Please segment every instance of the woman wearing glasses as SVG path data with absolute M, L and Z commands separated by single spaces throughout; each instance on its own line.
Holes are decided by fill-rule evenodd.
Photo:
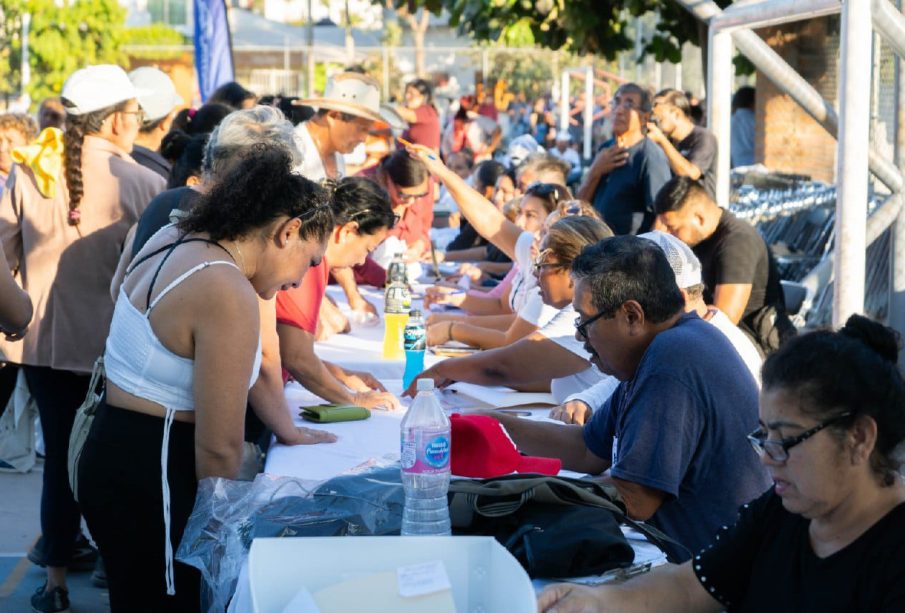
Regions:
M 35 611 L 57 611 L 69 607 L 65 573 L 79 541 L 88 549 L 80 528 L 80 514 L 67 479 L 67 450 L 75 413 L 86 394 L 94 361 L 104 352 L 104 340 L 114 310 L 108 290 L 127 231 L 155 195 L 163 190 L 166 182 L 159 175 L 137 164 L 129 155 L 142 122 L 137 91 L 120 66 L 98 65 L 76 71 L 67 79 L 62 91 L 67 127 L 62 139 L 62 169 L 47 172 L 54 162 L 41 155 L 30 165 L 14 165 L 0 204 L 0 236 L 10 268 L 18 271 L 19 278 L 35 305 L 34 321 L 21 344 L 3 343 L 3 352 L 9 361 L 23 365 L 25 378 L 38 406 L 46 447 L 41 506 L 42 538 L 29 557 L 48 570 L 46 583 L 31 599 Z
M 428 330 L 428 343 L 434 345 L 455 341 L 484 349 L 506 346 L 534 332 L 552 319 L 559 310 L 544 304 L 537 288 L 537 281 L 532 272 L 537 242 L 541 237 L 544 221 L 561 200 L 572 199 L 568 189 L 560 185 L 548 183 L 536 183 L 529 186 L 522 198 L 515 223 L 509 221 L 493 204 L 420 147 L 412 151 L 424 161 L 430 171 L 445 185 L 456 201 L 462 214 L 479 234 L 512 259 L 518 269 L 514 274 L 507 299 L 510 314 L 475 316 L 453 316 L 433 315 Z M 455 306 L 487 313 L 481 301 L 499 302 L 499 298 L 486 298 L 467 296 Z M 444 302 L 441 288 L 431 293 L 431 298 L 426 302 Z
M 774 488 L 742 508 L 736 525 L 722 528 L 711 545 L 682 566 L 665 566 L 622 586 L 595 588 L 561 585 L 550 587 L 539 599 L 539 610 L 563 613 L 570 611 L 905 611 L 905 492 L 897 449 L 905 440 L 905 383 L 897 368 L 898 336 L 891 330 L 856 314 L 838 332 L 818 331 L 796 338 L 768 358 L 764 366 L 759 429 L 749 436 L 774 480 Z
M 346 177 L 336 184 L 331 201 L 334 223 L 328 237 L 323 261 L 309 270 L 299 286 L 278 293 L 276 303 L 277 328 L 283 369 L 308 390 L 330 402 L 377 408 L 396 409 L 401 408 L 398 399 L 390 393 L 370 374 L 356 371 L 348 371 L 319 359 L 314 350 L 315 335 L 321 306 L 330 272 L 358 265 L 384 240 L 392 229 L 396 218 L 386 192 L 374 182 L 360 177 Z

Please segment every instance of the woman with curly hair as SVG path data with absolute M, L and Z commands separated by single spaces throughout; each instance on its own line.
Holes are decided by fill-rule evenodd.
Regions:
M 165 186 L 163 178 L 137 164 L 129 155 L 142 120 L 137 91 L 121 67 L 103 64 L 78 70 L 65 83 L 61 94 L 67 114 L 67 128 L 64 136 L 63 167 L 50 186 L 37 178 L 31 166 L 15 164 L 0 204 L 0 236 L 10 268 L 15 270 L 34 304 L 34 320 L 21 344 L 2 343 L 3 352 L 9 360 L 22 365 L 28 386 L 37 404 L 46 446 L 41 505 L 42 538 L 29 558 L 48 567 L 47 583 L 31 598 L 34 610 L 54 612 L 69 609 L 65 578 L 80 532 L 80 513 L 69 485 L 67 467 L 68 444 L 76 410 L 85 398 L 93 365 L 104 350 L 104 339 L 114 311 L 108 290 L 126 234 L 148 203 Z
M 79 500 L 106 564 L 112 611 L 194 611 L 200 609 L 198 571 L 173 559 L 194 503 L 198 480 L 210 477 L 235 478 L 240 465 L 248 391 L 258 376 L 261 354 L 258 297 L 269 300 L 279 291 L 298 286 L 308 269 L 321 261 L 334 220 L 325 190 L 291 171 L 291 157 L 284 148 L 255 146 L 211 188 L 180 224 L 164 228 L 148 241 L 131 264 L 119 293 L 106 347 L 107 391 L 86 442 L 79 468 Z

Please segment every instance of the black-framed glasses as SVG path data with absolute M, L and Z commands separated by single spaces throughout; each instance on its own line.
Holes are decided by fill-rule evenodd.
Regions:
M 399 191 L 399 188 L 397 186 L 396 191 L 397 197 L 402 201 L 414 201 L 428 196 L 428 192 L 417 194 L 409 194 Z
M 583 339 L 588 339 L 587 331 L 589 326 L 607 314 L 604 310 L 600 312 L 584 321 L 581 320 L 581 316 L 576 317 L 574 324 L 579 337 Z
M 558 262 L 544 262 L 539 258 L 533 262 L 533 270 L 535 274 L 539 274 L 545 269 L 550 269 L 552 270 L 565 268 L 567 266 L 562 263 Z
M 825 421 L 796 436 L 777 440 L 767 439 L 768 433 L 761 427 L 746 437 L 760 456 L 767 455 L 775 462 L 786 462 L 789 457 L 788 450 L 810 438 L 822 430 L 851 416 L 853 412 L 847 412 Z

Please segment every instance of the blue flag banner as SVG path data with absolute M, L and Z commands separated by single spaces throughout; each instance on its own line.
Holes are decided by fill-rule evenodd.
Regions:
M 202 102 L 206 102 L 210 95 L 221 85 L 234 80 L 234 68 L 230 33 L 225 0 L 194 0 L 194 35 L 195 65 L 199 83 L 199 88 Z

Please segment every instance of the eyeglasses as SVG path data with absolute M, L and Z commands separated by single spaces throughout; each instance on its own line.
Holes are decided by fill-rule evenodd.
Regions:
M 627 98 L 622 100 L 616 99 L 611 100 L 609 104 L 610 108 L 614 110 L 621 107 L 629 111 L 638 109 L 639 107 L 632 98 Z
M 397 187 L 396 193 L 399 200 L 404 201 L 414 201 L 426 197 L 428 194 L 428 192 L 417 194 L 409 194 L 399 191 Z
M 602 311 L 582 322 L 580 314 L 575 320 L 574 325 L 580 338 L 587 340 L 588 338 L 587 331 L 589 326 L 607 314 L 605 311 Z
M 543 262 L 542 258 L 538 258 L 533 264 L 534 273 L 539 275 L 545 269 L 549 269 L 553 270 L 558 269 L 562 269 L 566 267 L 563 263 L 555 262 Z
M 142 109 L 131 111 L 119 111 L 120 113 L 125 114 L 136 115 L 136 119 L 137 119 L 139 123 L 144 123 L 147 118 L 146 112 Z
M 778 440 L 771 440 L 767 438 L 768 434 L 764 429 L 760 428 L 746 437 L 760 456 L 767 455 L 775 462 L 786 462 L 789 457 L 788 450 L 810 438 L 820 431 L 851 416 L 853 412 L 846 412 L 836 417 L 827 420 L 808 430 L 796 436 Z

